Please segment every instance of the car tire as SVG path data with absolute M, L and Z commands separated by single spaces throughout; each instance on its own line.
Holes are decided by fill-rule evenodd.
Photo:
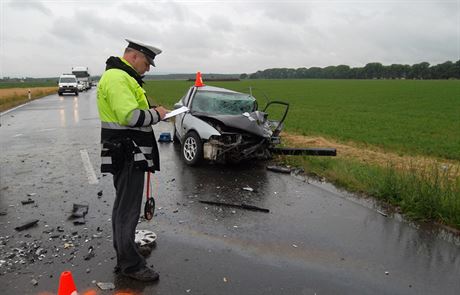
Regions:
M 203 159 L 203 144 L 198 134 L 193 131 L 189 131 L 186 135 L 181 146 L 181 151 L 182 157 L 186 164 L 191 166 L 195 166 L 199 164 Z
M 78 91 L 76 91 L 75 94 L 77 97 L 79 95 Z
M 62 96 L 62 92 L 58 92 L 58 95 L 61 96 Z

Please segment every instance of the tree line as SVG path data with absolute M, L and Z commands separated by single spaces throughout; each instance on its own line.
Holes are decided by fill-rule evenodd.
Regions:
M 376 62 L 367 64 L 363 67 L 351 67 L 347 65 L 330 66 L 322 68 L 318 67 L 305 68 L 305 67 L 295 69 L 289 68 L 276 68 L 268 69 L 249 74 L 241 74 L 239 79 L 301 79 L 305 78 L 310 79 L 460 79 L 460 59 L 456 62 L 448 61 L 435 65 L 431 65 L 427 62 L 423 62 L 411 65 L 396 64 L 386 65 Z

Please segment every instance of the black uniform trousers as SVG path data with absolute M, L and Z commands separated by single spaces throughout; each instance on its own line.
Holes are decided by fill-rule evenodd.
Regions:
M 142 200 L 144 181 L 144 176 L 145 172 L 135 168 L 132 161 L 127 161 L 122 168 L 113 175 L 114 184 L 116 192 L 116 197 L 113 208 L 112 217 L 113 243 L 117 256 L 117 265 L 123 273 L 129 273 L 134 272 L 142 268 L 146 265 L 146 260 L 138 251 L 135 242 L 135 231 L 139 219 Z

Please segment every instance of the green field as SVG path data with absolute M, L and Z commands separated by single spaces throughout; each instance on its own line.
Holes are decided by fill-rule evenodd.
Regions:
M 449 159 L 460 160 L 460 81 L 455 80 L 257 80 L 247 80 L 239 82 L 211 82 L 207 84 L 246 92 L 251 86 L 261 108 L 266 104 L 262 91 L 272 100 L 282 100 L 290 103 L 290 110 L 286 122 L 285 130 L 305 135 L 320 135 L 344 141 L 350 141 L 380 147 L 386 150 L 408 155 L 414 154 L 432 156 Z M 186 91 L 193 82 L 179 81 L 148 81 L 145 87 L 149 96 L 158 103 L 171 107 Z
M 57 80 L 55 81 L 51 81 L 31 82 L 0 82 L 0 89 L 15 88 L 24 88 L 43 87 L 51 87 L 58 86 L 58 82 Z

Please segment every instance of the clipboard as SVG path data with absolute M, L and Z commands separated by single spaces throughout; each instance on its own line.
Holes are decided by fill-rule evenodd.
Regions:
M 189 111 L 189 108 L 185 106 L 183 106 L 170 112 L 166 114 L 163 120 L 167 120 L 168 119 L 176 116 L 182 113 Z

